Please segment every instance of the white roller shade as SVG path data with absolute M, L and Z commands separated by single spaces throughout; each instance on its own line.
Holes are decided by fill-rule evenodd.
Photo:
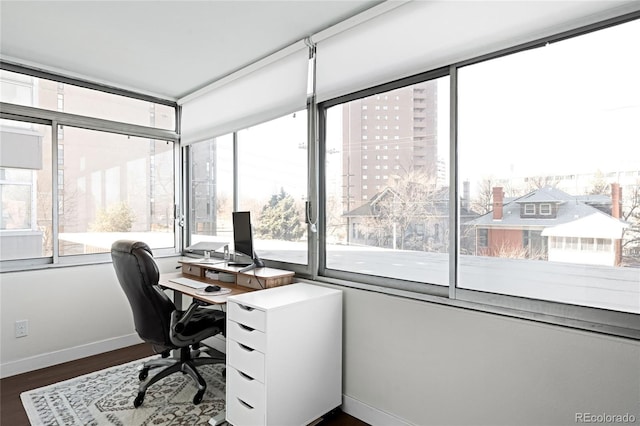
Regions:
M 43 156 L 42 137 L 35 132 L 31 131 L 12 130 L 8 127 L 0 129 L 0 167 L 40 170 L 43 168 Z
M 626 0 L 622 1 L 414 1 L 403 4 L 336 34 L 330 29 L 311 37 L 317 44 L 317 98 L 319 102 L 404 77 L 435 69 L 561 32 L 634 11 L 640 9 L 640 1 Z
M 182 106 L 181 141 L 183 145 L 218 136 L 272 119 L 306 107 L 306 99 L 308 64 L 308 49 L 302 41 L 284 51 L 251 66 L 179 101 Z

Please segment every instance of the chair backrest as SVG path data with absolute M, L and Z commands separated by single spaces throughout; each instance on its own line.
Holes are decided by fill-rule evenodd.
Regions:
M 159 286 L 159 270 L 148 245 L 143 242 L 124 240 L 114 242 L 111 249 L 111 255 L 117 278 L 129 301 L 133 314 L 136 332 L 145 341 L 161 347 L 170 348 L 174 347 L 170 339 L 170 326 L 171 314 L 175 309 L 175 305 Z

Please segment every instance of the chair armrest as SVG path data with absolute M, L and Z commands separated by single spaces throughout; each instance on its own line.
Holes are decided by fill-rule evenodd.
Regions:
M 198 309 L 201 306 L 205 306 L 209 304 L 199 300 L 194 299 L 188 309 L 181 315 L 182 311 L 177 310 L 172 313 L 171 318 L 171 328 L 174 332 L 179 334 L 183 332 L 187 324 L 190 320 L 193 315 Z

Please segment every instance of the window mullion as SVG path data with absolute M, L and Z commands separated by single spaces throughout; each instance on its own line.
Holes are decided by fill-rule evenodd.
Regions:
M 59 186 L 59 168 L 58 157 L 59 153 L 58 146 L 58 123 L 55 119 L 51 124 L 52 140 L 51 146 L 52 170 L 52 185 L 51 189 L 52 199 L 52 203 L 51 207 L 52 211 L 52 263 L 55 264 L 59 263 L 59 194 L 58 190 Z
M 458 164 L 458 141 L 457 134 L 458 124 L 457 93 L 458 89 L 457 66 L 451 66 L 450 69 L 450 142 L 450 163 L 449 178 L 450 182 L 449 201 L 449 266 L 449 299 L 456 299 L 456 292 L 458 264 L 458 257 L 460 236 L 459 235 L 459 191 L 458 172 L 457 168 Z

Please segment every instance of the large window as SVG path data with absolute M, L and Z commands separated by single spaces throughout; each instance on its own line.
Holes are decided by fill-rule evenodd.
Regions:
M 307 114 L 305 110 L 238 131 L 238 210 L 250 210 L 254 234 L 254 248 L 260 258 L 296 264 L 307 265 L 307 226 L 305 222 L 305 204 L 308 192 L 307 167 Z
M 467 228 L 486 232 L 486 244 L 478 238 L 473 249 L 461 251 L 458 286 L 463 288 L 622 311 L 640 313 L 640 215 L 640 143 L 640 57 L 629 53 L 640 50 L 640 20 L 623 24 L 541 47 L 460 68 L 458 72 L 459 92 L 459 177 L 470 186 L 471 207 L 476 215 Z M 605 239 L 613 244 L 599 244 L 600 250 L 595 250 L 594 239 Z
M 321 251 L 320 274 L 329 280 L 342 279 L 416 298 L 426 298 L 460 306 L 637 336 L 637 316 L 640 312 L 640 106 L 640 58 L 632 53 L 640 49 L 640 19 L 582 33 L 578 31 L 502 52 L 322 102 L 320 106 L 324 221 Z
M 450 220 L 449 197 L 449 77 L 441 77 L 348 101 L 329 107 L 326 112 L 325 174 L 326 269 L 442 285 L 448 285 L 449 224 Z
M 173 144 L 155 140 L 75 128 L 66 126 L 65 130 L 63 166 L 59 168 L 61 178 L 59 196 L 59 243 L 60 255 L 66 255 L 109 252 L 114 240 L 122 238 L 136 239 L 145 242 L 154 248 L 174 247 L 174 177 Z
M 234 209 L 233 202 L 234 198 L 233 193 L 234 184 L 233 179 L 233 134 L 223 136 L 192 144 L 189 149 L 190 157 L 191 191 L 190 197 L 191 203 L 189 222 L 191 233 L 191 245 L 203 241 L 213 241 L 229 243 L 233 242 L 232 213 Z
M 158 103 L 143 96 L 136 98 L 103 92 L 87 87 L 34 75 L 32 70 L 25 69 L 23 74 L 12 67 L 0 71 L 0 99 L 2 103 L 0 171 L 0 195 L 2 203 L 2 216 L 0 220 L 1 259 L 5 270 L 50 263 L 73 263 L 76 255 L 96 254 L 105 258 L 114 240 L 123 238 L 144 240 L 153 248 L 175 253 L 176 247 L 175 221 L 177 176 L 176 159 L 175 105 L 168 101 Z
M 307 265 L 308 261 L 307 225 L 305 221 L 305 204 L 308 190 L 307 167 L 307 112 L 303 110 L 220 137 L 189 145 L 191 182 L 190 207 L 191 244 L 203 241 L 228 242 L 233 251 L 232 211 L 250 211 L 253 229 L 254 250 L 261 259 L 292 264 Z M 232 154 L 237 151 L 237 158 Z
M 51 256 L 52 250 L 51 215 L 52 211 L 51 182 L 51 126 L 8 120 L 0 120 L 0 196 L 2 212 L 0 219 L 0 260 L 36 258 Z

